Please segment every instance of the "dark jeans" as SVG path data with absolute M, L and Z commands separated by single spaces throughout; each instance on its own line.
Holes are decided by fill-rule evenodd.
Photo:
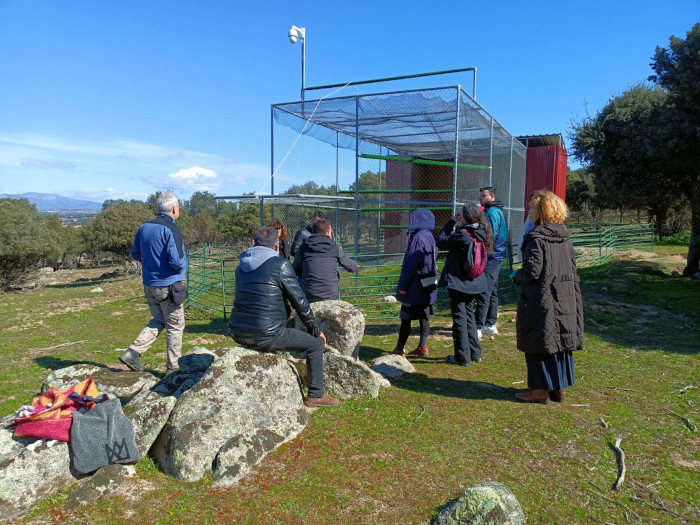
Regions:
M 323 351 L 324 347 L 323 340 L 300 330 L 287 328 L 283 328 L 280 334 L 270 339 L 256 340 L 238 337 L 232 334 L 234 340 L 239 343 L 249 345 L 261 351 L 280 352 L 304 352 L 306 356 L 308 383 L 308 396 L 314 398 L 324 397 L 323 370 Z
M 495 326 L 497 322 L 498 310 L 498 278 L 502 262 L 491 259 L 488 260 L 484 271 L 486 275 L 487 285 L 486 291 L 477 296 L 476 305 L 476 320 L 477 328 L 480 329 L 485 325 Z
M 469 363 L 482 357 L 482 350 L 478 339 L 474 309 L 475 302 L 478 295 L 467 294 L 450 289 L 448 289 L 449 300 L 453 322 L 452 328 L 452 332 L 455 355 L 455 360 L 460 363 Z

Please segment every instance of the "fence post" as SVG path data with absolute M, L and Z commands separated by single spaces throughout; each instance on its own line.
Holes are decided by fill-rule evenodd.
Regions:
M 226 319 L 226 287 L 224 267 L 224 253 L 222 250 L 221 257 L 221 272 L 220 270 L 221 277 L 222 297 L 222 301 L 223 315 L 225 321 Z
M 190 268 L 191 252 L 188 250 L 186 250 L 186 256 L 188 264 L 187 266 L 186 277 L 187 285 L 189 289 L 190 283 Z M 188 299 L 185 309 L 189 309 L 189 301 Z
M 599 259 L 598 264 L 602 263 L 603 258 L 602 257 L 602 225 L 598 225 L 598 234 L 599 254 Z

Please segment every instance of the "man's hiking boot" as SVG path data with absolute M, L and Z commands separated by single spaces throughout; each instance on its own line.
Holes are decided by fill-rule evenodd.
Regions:
M 339 400 L 325 394 L 321 398 L 314 397 L 307 397 L 304 401 L 305 406 L 311 408 L 315 408 L 328 407 L 335 406 L 339 404 Z
M 403 349 L 401 349 L 395 348 L 391 353 L 391 354 L 396 355 L 403 356 L 401 357 L 406 357 L 406 355 Z
M 140 372 L 145 370 L 140 361 L 140 355 L 132 349 L 128 349 L 119 357 L 119 361 L 120 361 L 132 370 Z
M 428 350 L 427 345 L 419 345 L 415 350 L 409 353 L 409 355 L 418 356 L 426 356 L 430 355 Z

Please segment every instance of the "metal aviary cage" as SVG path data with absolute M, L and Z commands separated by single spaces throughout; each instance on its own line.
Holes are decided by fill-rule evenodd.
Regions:
M 272 105 L 272 175 L 270 181 L 271 195 L 278 195 L 302 185 L 302 189 L 321 189 L 333 195 L 351 197 L 331 219 L 339 225 L 336 232 L 347 253 L 361 259 L 367 257 L 376 259 L 393 254 L 402 254 L 406 246 L 406 230 L 410 210 L 422 207 L 432 210 L 436 217 L 436 226 L 441 227 L 464 202 L 478 201 L 480 187 L 493 186 L 502 202 L 510 230 L 511 244 L 518 242 L 523 221 L 526 157 L 526 148 L 511 135 L 468 94 L 460 86 L 347 96 Z M 299 200 L 298 205 L 293 202 L 285 210 L 290 232 L 306 225 L 314 209 Z M 275 215 L 285 220 L 276 209 Z

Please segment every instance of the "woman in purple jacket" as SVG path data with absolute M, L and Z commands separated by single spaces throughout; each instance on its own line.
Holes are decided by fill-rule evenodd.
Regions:
M 437 287 L 425 290 L 421 282 L 421 277 L 431 273 L 436 276 L 436 261 L 438 252 L 433 234 L 435 223 L 435 217 L 431 211 L 426 209 L 418 209 L 411 212 L 409 216 L 409 227 L 407 231 L 409 238 L 398 283 L 396 296 L 402 304 L 400 315 L 401 322 L 398 341 L 392 353 L 398 355 L 405 356 L 404 347 L 410 334 L 412 320 L 418 320 L 420 329 L 420 339 L 418 347 L 409 355 L 428 356 L 427 340 L 430 328 L 428 315 L 434 315 L 434 307 L 437 297 Z

